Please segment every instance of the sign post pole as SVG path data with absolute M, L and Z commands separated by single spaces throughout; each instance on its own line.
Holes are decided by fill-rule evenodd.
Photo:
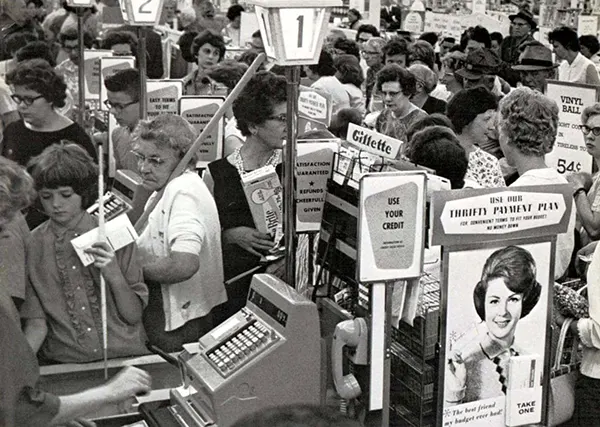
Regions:
M 145 102 L 147 97 L 146 84 L 146 72 L 147 68 L 146 47 L 146 27 L 141 25 L 138 29 L 138 59 L 139 79 L 140 89 L 139 93 L 140 99 L 139 105 L 140 113 L 140 119 L 144 121 L 147 117 L 147 102 Z

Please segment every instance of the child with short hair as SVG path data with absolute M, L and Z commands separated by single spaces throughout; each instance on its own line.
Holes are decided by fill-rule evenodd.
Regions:
M 146 336 L 142 324 L 142 313 L 148 298 L 148 288 L 143 282 L 142 266 L 138 263 L 135 242 L 115 252 L 106 242 L 98 242 L 85 251 L 95 257 L 94 264 L 84 267 L 72 246 L 71 240 L 97 227 L 97 220 L 85 211 L 97 198 L 98 168 L 90 156 L 79 146 L 68 141 L 45 148 L 41 154 L 30 161 L 28 169 L 34 180 L 39 203 L 50 219 L 32 231 L 27 260 L 28 284 L 26 298 L 21 310 L 21 316 L 25 321 L 25 334 L 35 353 L 41 349 L 40 358 L 48 362 L 79 363 L 98 360 L 103 357 L 102 338 L 100 275 L 105 277 L 107 296 L 108 358 L 114 358 L 148 353 L 145 347 Z

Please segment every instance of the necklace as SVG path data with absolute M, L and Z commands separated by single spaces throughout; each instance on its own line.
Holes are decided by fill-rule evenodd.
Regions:
M 241 147 L 239 147 L 234 150 L 233 156 L 234 164 L 241 178 L 247 173 L 244 168 L 243 160 L 241 154 Z M 279 154 L 277 150 L 274 150 L 272 154 L 262 167 L 270 165 L 275 166 L 279 163 Z

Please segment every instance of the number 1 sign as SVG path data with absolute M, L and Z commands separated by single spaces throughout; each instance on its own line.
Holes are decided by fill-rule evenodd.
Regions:
M 125 3 L 127 13 L 126 14 L 130 25 L 147 25 L 152 26 L 157 25 L 162 11 L 164 0 L 120 0 Z
M 273 59 L 280 65 L 301 65 L 317 63 L 323 41 L 325 37 L 331 8 L 335 6 L 341 6 L 341 0 L 252 0 L 248 2 L 256 5 L 255 10 L 267 56 Z

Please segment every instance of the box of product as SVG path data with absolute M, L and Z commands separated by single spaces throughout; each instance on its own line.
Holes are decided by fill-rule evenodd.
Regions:
M 283 201 L 282 192 L 282 186 L 274 167 L 272 165 L 268 165 L 250 172 L 242 177 L 242 184 L 252 215 L 257 230 L 270 235 L 274 238 L 275 242 L 279 241 L 283 234 L 282 223 L 283 225 L 282 210 L 282 205 Z

